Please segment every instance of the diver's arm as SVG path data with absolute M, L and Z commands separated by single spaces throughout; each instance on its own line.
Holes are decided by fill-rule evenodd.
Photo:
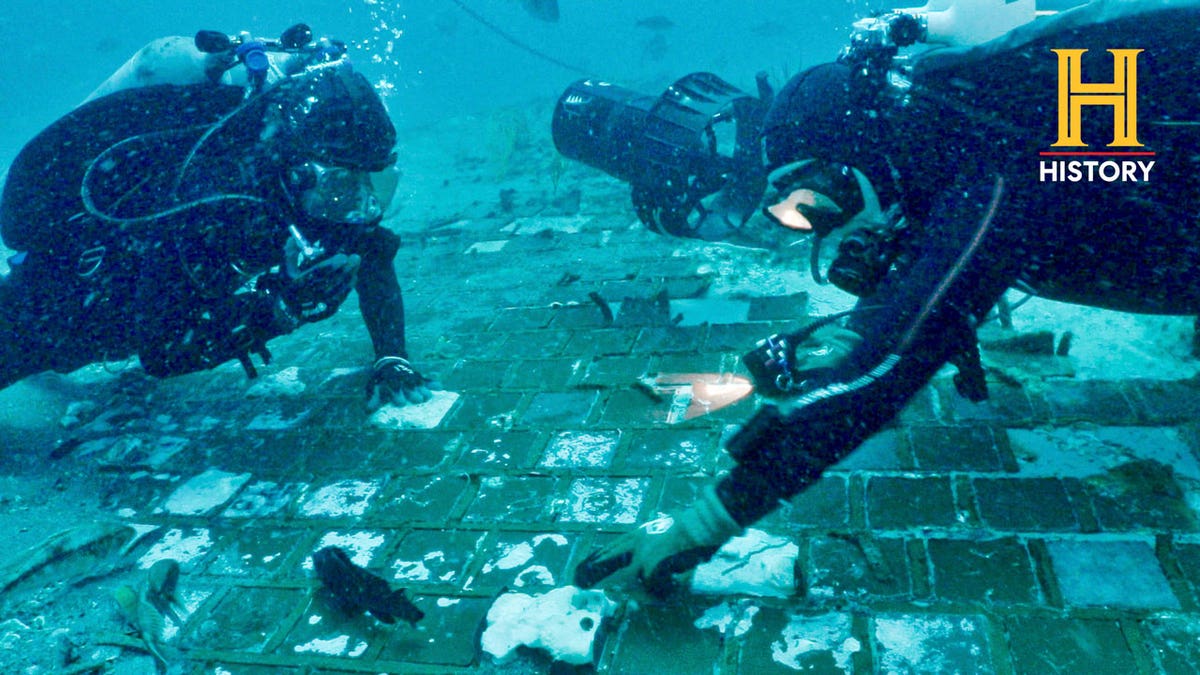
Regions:
M 376 356 L 366 388 L 367 410 L 374 410 L 385 404 L 402 405 L 423 403 L 430 400 L 440 385 L 416 370 L 408 360 L 405 339 L 404 311 L 400 287 L 392 262 L 399 245 L 399 236 L 381 227 L 377 227 L 367 233 L 359 247 L 362 263 L 356 287 L 359 296 L 360 310 L 371 337 Z
M 973 321 L 990 309 L 1012 281 L 1020 264 L 997 209 L 1003 183 L 993 179 L 948 189 L 930 221 L 919 257 L 901 273 L 890 274 L 876 293 L 859 304 L 877 308 L 856 315 L 850 326 L 865 338 L 842 363 L 807 387 L 803 395 L 786 405 L 762 407 L 728 444 L 728 450 L 738 463 L 718 485 L 718 495 L 732 516 L 742 525 L 750 524 L 775 509 L 779 501 L 798 494 L 895 417 L 907 403 L 973 336 Z
M 387 357 L 407 357 L 403 300 L 400 287 L 393 264 L 393 260 L 399 248 L 400 241 L 398 236 L 385 228 L 377 226 L 364 236 L 359 254 L 362 260 L 355 288 L 358 294 L 360 310 L 373 344 L 376 359 Z

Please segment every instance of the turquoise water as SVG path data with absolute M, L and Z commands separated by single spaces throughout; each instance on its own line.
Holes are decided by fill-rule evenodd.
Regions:
M 837 0 L 559 0 L 561 19 L 551 24 L 527 14 L 519 0 L 96 2 L 49 11 L 43 1 L 6 0 L 0 8 L 10 67 L 0 71 L 0 173 L 27 140 L 78 103 L 141 46 L 156 37 L 205 29 L 273 36 L 297 21 L 352 45 L 351 56 L 384 95 L 400 133 L 404 175 L 389 226 L 405 238 L 396 265 L 405 292 L 410 351 L 446 385 L 432 403 L 366 419 L 361 398 L 371 349 L 353 301 L 333 318 L 271 343 L 276 362 L 251 382 L 237 365 L 156 382 L 141 381 L 132 362 L 28 379 L 0 393 L 0 524 L 9 551 L 37 545 L 67 526 L 109 521 L 115 529 L 78 531 L 80 568 L 49 568 L 0 600 L 0 639 L 0 672 L 48 673 L 65 663 L 112 662 L 111 672 L 153 672 L 152 657 L 105 641 L 130 635 L 112 601 L 121 584 L 142 584 L 143 568 L 165 558 L 180 561 L 185 621 L 165 637 L 188 657 L 178 672 L 217 674 L 380 672 L 443 674 L 573 672 L 529 651 L 504 664 L 481 652 L 479 634 L 494 599 L 505 591 L 561 591 L 584 554 L 640 521 L 688 502 L 701 482 L 730 466 L 719 438 L 753 411 L 752 398 L 689 419 L 721 387 L 748 345 L 802 315 L 830 313 L 846 296 L 808 281 L 805 259 L 661 237 L 636 224 L 627 186 L 573 161 L 555 175 L 548 112 L 566 85 L 590 75 L 654 95 L 683 74 L 710 70 L 749 92 L 761 70 L 778 85 L 796 70 L 835 57 L 854 19 L 873 9 L 917 4 Z M 993 407 L 955 399 L 948 376 L 938 378 L 904 417 L 741 544 L 707 590 L 657 604 L 617 589 L 608 597 L 620 606 L 598 647 L 597 670 L 628 673 L 905 672 L 1192 672 L 1200 659 L 1200 440 L 1191 318 L 1122 316 L 1034 300 L 1013 317 L 1017 332 L 1076 335 L 1070 359 L 1002 349 L 1007 332 L 984 344 L 999 394 Z M 335 544 L 409 594 L 427 616 L 422 625 L 385 628 L 363 617 L 347 620 L 324 606 L 308 556 Z M 128 539 L 127 526 L 146 535 L 121 556 L 105 549 Z M 544 609 L 550 624 L 577 607 Z M 511 125 L 523 134 L 520 144 L 500 138 Z M 782 554 L 747 564 L 748 551 Z
M 126 0 L 68 5 L 50 12 L 48 4 L 35 0 L 8 0 L 0 10 L 0 34 L 10 46 L 7 66 L 0 74 L 0 164 L 6 164 L 26 139 L 75 105 L 146 42 L 164 35 L 191 35 L 199 28 L 273 36 L 297 21 L 311 24 L 315 33 L 341 39 L 356 46 L 351 54 L 362 70 L 388 90 L 390 106 L 399 126 L 424 125 L 445 117 L 540 98 L 555 98 L 568 83 L 586 74 L 626 84 L 659 88 L 688 72 L 708 69 L 743 87 L 751 88 L 756 70 L 781 74 L 835 55 L 853 15 L 882 4 L 839 0 L 762 0 L 754 3 L 603 0 L 561 0 L 560 20 L 551 24 L 528 15 L 517 0 L 464 0 L 464 4 L 525 45 L 571 68 L 528 53 L 469 16 L 453 0 L 302 2 L 212 0 L 200 3 L 174 1 L 150 3 Z M 672 25 L 664 28 L 654 17 L 666 17 Z

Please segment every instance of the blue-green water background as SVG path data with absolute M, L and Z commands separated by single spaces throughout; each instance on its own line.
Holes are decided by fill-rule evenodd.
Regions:
M 390 109 L 401 131 L 445 118 L 533 100 L 552 100 L 582 72 L 652 93 L 690 71 L 709 70 L 751 91 L 755 72 L 763 70 L 779 79 L 803 66 L 835 57 L 853 19 L 872 9 L 906 4 L 840 0 L 688 0 L 560 0 L 561 19 L 553 24 L 528 16 L 518 0 L 462 0 L 526 45 L 579 69 L 569 70 L 523 51 L 467 15 L 453 0 L 344 0 L 340 1 L 210 0 L 203 2 L 124 0 L 53 5 L 40 0 L 6 0 L 0 4 L 0 32 L 5 42 L 7 66 L 0 70 L 0 167 L 6 166 L 28 138 L 76 105 L 146 42 L 163 35 L 190 35 L 202 28 L 272 37 L 294 22 L 308 22 L 316 33 L 342 39 L 353 45 L 352 58 L 373 82 L 384 84 Z M 657 32 L 637 23 L 653 16 L 667 17 L 674 26 Z

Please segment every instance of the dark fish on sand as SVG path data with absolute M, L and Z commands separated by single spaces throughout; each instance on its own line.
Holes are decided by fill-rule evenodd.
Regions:
M 661 15 L 656 15 L 643 18 L 636 22 L 636 26 L 657 32 L 669 30 L 675 26 L 674 22 L 665 16 Z
M 522 4 L 526 12 L 538 19 L 550 22 L 557 22 L 559 18 L 559 12 L 557 0 L 522 0 Z
M 663 33 L 656 33 L 642 45 L 642 56 L 644 60 L 656 62 L 664 59 L 670 49 L 666 38 Z
M 348 554 L 341 548 L 330 546 L 313 553 L 313 560 L 317 575 L 331 595 L 338 609 L 347 614 L 369 613 L 383 623 L 392 624 L 398 620 L 403 620 L 414 626 L 424 616 L 423 612 L 407 599 L 403 589 L 393 591 L 384 579 L 351 562 Z

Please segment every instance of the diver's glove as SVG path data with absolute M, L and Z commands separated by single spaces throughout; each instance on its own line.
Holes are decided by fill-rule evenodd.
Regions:
M 438 384 L 416 371 L 407 359 L 395 355 L 379 358 L 375 363 L 366 390 L 368 410 L 373 411 L 386 404 L 402 405 L 428 402 L 433 396 L 432 391 L 441 388 Z
M 755 349 L 743 357 L 743 362 L 752 375 L 757 393 L 770 397 L 782 397 L 793 396 L 802 392 L 807 381 L 840 365 L 853 350 L 863 341 L 863 337 L 854 331 L 836 324 L 826 324 L 812 331 L 805 330 L 793 334 L 773 335 L 759 342 Z
M 680 512 L 645 523 L 621 536 L 603 548 L 593 552 L 575 568 L 574 585 L 589 589 L 608 577 L 620 573 L 619 577 L 634 576 L 650 593 L 662 597 L 673 589 L 676 575 L 687 572 L 711 558 L 727 540 L 742 533 L 743 529 L 730 515 L 717 496 L 715 486 L 707 486 L 694 504 Z
M 263 281 L 266 289 L 280 297 L 287 312 L 300 324 L 315 322 L 332 316 L 354 288 L 361 259 L 358 255 L 334 254 L 312 264 L 302 266 L 286 247 L 287 261 L 281 272 L 271 274 Z

